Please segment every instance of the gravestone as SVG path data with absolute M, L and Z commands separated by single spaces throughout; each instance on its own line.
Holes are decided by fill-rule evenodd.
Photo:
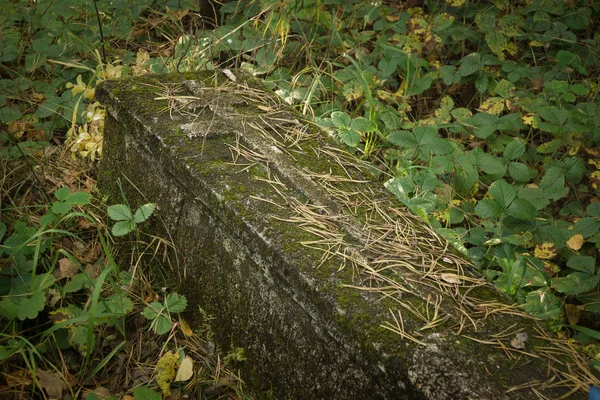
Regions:
M 202 310 L 213 317 L 212 324 L 220 348 L 242 347 L 247 360 L 239 365 L 243 378 L 257 398 L 302 399 L 532 399 L 538 393 L 551 398 L 566 394 L 573 388 L 557 385 L 576 361 L 566 355 L 556 356 L 550 349 L 550 337 L 536 321 L 521 314 L 470 265 L 422 221 L 407 211 L 379 182 L 382 172 L 339 147 L 334 141 L 259 86 L 230 72 L 227 76 L 217 73 L 146 76 L 103 82 L 96 95 L 107 108 L 104 153 L 98 186 L 116 202 L 121 202 L 118 181 L 132 206 L 155 201 L 160 209 L 151 230 L 174 242 L 184 263 L 177 272 L 192 321 L 202 321 Z

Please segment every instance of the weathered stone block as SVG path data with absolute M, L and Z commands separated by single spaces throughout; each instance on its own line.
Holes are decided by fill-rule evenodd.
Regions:
M 543 385 L 546 380 L 563 378 L 543 351 L 548 344 L 536 322 L 505 306 L 505 299 L 426 225 L 406 211 L 374 178 L 377 171 L 338 147 L 327 135 L 316 131 L 260 88 L 234 83 L 221 76 L 187 74 L 142 77 L 104 82 L 97 95 L 107 108 L 104 159 L 101 165 L 100 188 L 120 200 L 116 179 L 124 176 L 123 189 L 134 206 L 147 201 L 158 203 L 162 222 L 154 227 L 173 240 L 185 262 L 181 291 L 188 296 L 191 314 L 200 306 L 215 318 L 213 325 L 219 345 L 243 347 L 248 360 L 241 365 L 242 375 L 258 397 L 309 399 L 532 399 L 535 391 L 554 398 L 568 389 Z M 510 346 L 518 331 L 529 334 L 522 351 Z

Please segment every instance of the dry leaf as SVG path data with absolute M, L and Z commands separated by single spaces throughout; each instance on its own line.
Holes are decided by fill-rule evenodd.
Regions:
M 192 358 L 188 356 L 185 356 L 180 365 L 174 380 L 177 381 L 186 381 L 190 379 L 193 375 L 194 371 L 194 363 Z
M 515 338 L 512 339 L 511 344 L 515 349 L 524 349 L 525 347 L 525 343 L 528 337 L 527 333 L 521 332 L 520 332 L 515 335 Z
M 56 373 L 38 369 L 36 372 L 37 380 L 39 387 L 45 390 L 47 394 L 50 399 L 58 399 L 62 397 L 63 390 L 67 389 L 67 385 L 62 379 L 60 375 Z
M 86 389 L 84 399 L 88 394 L 93 393 L 100 399 L 107 399 L 111 397 L 111 393 L 110 392 L 107 388 L 103 387 L 100 386 L 92 390 L 87 390 Z M 133 397 L 131 397 L 131 400 L 133 400 Z M 124 396 L 123 399 L 125 398 Z
M 580 250 L 584 242 L 584 238 L 581 234 L 577 234 L 573 236 L 566 242 L 568 248 L 575 251 Z
M 65 257 L 61 259 L 60 258 L 59 262 L 59 267 L 54 274 L 57 280 L 60 280 L 66 278 L 70 278 L 74 276 L 79 272 L 78 265 L 69 258 Z
M 460 276 L 456 274 L 448 273 L 442 273 L 440 276 L 442 280 L 448 283 L 457 284 L 463 283 L 462 282 L 462 280 Z
M 181 317 L 179 317 L 179 325 L 181 330 L 184 334 L 184 335 L 188 337 L 193 335 L 193 332 L 186 320 Z
M 5 376 L 6 383 L 8 387 L 29 386 L 32 382 L 32 380 L 29 371 L 25 369 L 21 369 L 14 372 Z

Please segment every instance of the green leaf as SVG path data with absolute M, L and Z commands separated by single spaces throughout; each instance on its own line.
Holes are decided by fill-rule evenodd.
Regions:
M 428 158 L 430 154 L 446 154 L 452 152 L 453 148 L 451 144 L 446 140 L 439 137 L 437 128 L 430 126 L 418 126 L 413 129 L 413 133 L 420 147 L 420 151 Z
M 72 277 L 63 287 L 63 291 L 66 293 L 71 293 L 76 292 L 80 290 L 84 287 L 91 287 L 92 282 L 88 275 L 84 273 L 79 273 Z
M 525 153 L 525 144 L 520 140 L 513 140 L 508 144 L 504 150 L 503 154 L 503 158 L 508 161 L 510 160 L 514 160 L 518 158 Z
M 377 127 L 374 123 L 367 119 L 362 117 L 360 117 L 355 119 L 351 121 L 350 129 L 358 131 L 364 133 L 371 132 L 375 131 Z
M 57 201 L 53 203 L 51 211 L 55 214 L 66 214 L 71 211 L 72 206 L 69 203 L 61 201 Z
M 133 220 L 129 220 L 125 221 L 122 221 L 116 222 L 113 226 L 111 231 L 114 237 L 115 236 L 123 236 L 131 232 L 136 229 L 137 223 Z
M 119 221 L 126 221 L 133 220 L 133 216 L 130 207 L 124 204 L 117 204 L 108 207 L 107 212 L 109 216 L 112 220 Z
M 568 192 L 568 190 L 565 186 L 565 180 L 564 169 L 559 166 L 551 166 L 546 169 L 546 172 L 540 181 L 539 186 L 545 193 L 548 198 L 553 200 L 557 200 L 565 196 Z
M 503 213 L 504 209 L 497 201 L 490 199 L 481 199 L 477 204 L 475 208 L 475 212 L 479 217 L 484 218 L 495 219 L 500 217 Z
M 506 169 L 506 165 L 502 161 L 502 160 L 489 153 L 485 153 L 479 149 L 472 150 L 476 153 L 477 166 L 483 171 L 488 174 L 493 175 L 504 175 Z
M 185 296 L 175 293 L 167 295 L 165 300 L 166 308 L 172 313 L 179 313 L 184 311 L 187 306 L 187 300 Z
M 167 315 L 161 314 L 156 317 L 151 323 L 151 327 L 157 335 L 162 335 L 168 333 L 172 329 L 173 325 L 171 319 Z
M 351 117 L 346 113 L 341 111 L 331 112 L 331 119 L 334 125 L 338 128 L 344 128 L 348 129 L 350 127 L 351 123 Z
M 591 202 L 586 209 L 586 214 L 590 217 L 600 217 L 600 202 Z
M 146 387 L 138 387 L 133 390 L 133 392 L 135 400 L 162 400 L 162 396 L 157 393 L 151 389 Z
M 33 319 L 37 317 L 38 313 L 44 309 L 46 300 L 44 290 L 36 290 L 31 295 L 15 297 L 5 297 L 0 303 L 0 316 L 10 320 L 17 318 L 20 320 Z
M 91 194 L 83 192 L 75 192 L 71 194 L 70 194 L 66 200 L 67 202 L 71 204 L 82 205 L 86 205 L 90 203 L 91 195 Z
M 537 210 L 528 200 L 520 198 L 516 198 L 510 205 L 508 209 L 508 215 L 520 219 L 525 220 L 529 220 L 537 216 Z
M 475 81 L 475 86 L 478 92 L 481 93 L 485 93 L 489 87 L 490 82 L 490 78 L 489 74 L 484 73 L 479 75 Z
M 529 169 L 527 165 L 519 162 L 510 162 L 508 166 L 509 174 L 517 183 L 523 183 L 527 182 L 535 176 L 535 172 Z
M 134 221 L 137 223 L 141 223 L 147 220 L 152 214 L 156 208 L 156 204 L 154 203 L 148 203 L 141 206 L 137 209 L 135 214 L 134 217 Z
M 489 188 L 488 193 L 492 198 L 498 202 L 500 206 L 506 209 L 517 196 L 517 190 L 511 185 L 504 180 L 501 179 L 494 182 Z
M 595 234 L 600 230 L 600 220 L 590 217 L 586 217 L 581 219 L 574 225 L 573 229 L 575 233 L 580 233 L 583 237 L 587 239 Z
M 339 137 L 342 142 L 348 146 L 352 147 L 354 148 L 358 146 L 360 142 L 360 133 L 352 129 L 340 128 L 338 132 Z
M 592 276 L 582 272 L 574 272 L 565 277 L 555 278 L 553 288 L 557 291 L 569 295 L 576 295 L 588 292 L 594 288 L 598 283 L 600 279 L 600 275 Z
M 498 83 L 495 89 L 496 94 L 506 99 L 511 98 L 514 94 L 514 90 L 515 88 L 514 84 L 504 79 L 503 79 L 498 82 Z
M 142 313 L 142 314 L 146 319 L 151 320 L 155 319 L 158 315 L 163 312 L 164 306 L 163 304 L 155 301 L 150 303 L 150 305 L 145 307 Z
M 411 132 L 403 130 L 399 131 L 393 131 L 387 138 L 389 142 L 398 146 L 409 148 L 416 148 L 418 144 L 417 140 Z
M 567 161 L 565 176 L 571 183 L 577 184 L 581 182 L 584 175 L 587 170 L 585 163 L 583 160 L 577 157 L 570 157 Z
M 590 275 L 594 275 L 595 271 L 595 267 L 596 263 L 594 258 L 590 256 L 571 256 L 567 262 L 567 266 L 572 269 L 575 270 L 586 273 Z
M 468 76 L 480 70 L 484 66 L 481 59 L 481 55 L 478 53 L 472 53 L 463 58 L 460 63 L 461 65 L 457 73 L 464 77 Z
M 545 289 L 540 289 L 530 292 L 526 295 L 526 301 L 523 307 L 525 311 L 534 316 L 541 319 L 557 319 L 561 317 L 562 305 L 561 301 L 556 296 L 551 293 L 549 288 L 543 288 Z
M 473 132 L 476 136 L 480 138 L 485 139 L 494 133 L 498 129 L 499 119 L 497 115 L 494 115 L 483 112 L 480 112 L 467 119 L 463 120 L 463 122 L 476 127 L 477 128 Z
M 14 121 L 19 120 L 22 116 L 21 112 L 18 110 L 14 108 L 6 106 L 7 107 L 0 108 L 0 122 L 6 123 L 7 124 Z
M 70 190 L 66 187 L 61 187 L 55 191 L 55 196 L 58 200 L 62 201 L 66 201 L 69 196 L 70 192 Z

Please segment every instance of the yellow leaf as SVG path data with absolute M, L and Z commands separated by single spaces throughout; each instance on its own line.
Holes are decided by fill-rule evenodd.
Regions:
M 171 394 L 170 388 L 170 384 L 173 380 L 175 376 L 175 369 L 178 364 L 179 356 L 177 353 L 173 353 L 169 351 L 162 356 L 158 361 L 155 368 L 156 370 L 156 380 L 158 385 L 161 389 L 165 397 Z
M 490 114 L 499 115 L 504 111 L 505 104 L 504 103 L 504 99 L 499 97 L 490 97 L 480 106 L 478 110 L 482 112 L 486 112 Z
M 192 358 L 188 356 L 185 356 L 180 365 L 175 378 L 175 381 L 186 381 L 190 379 L 193 375 L 194 371 L 194 363 Z
M 577 234 L 573 236 L 566 242 L 568 248 L 575 251 L 579 250 L 582 246 L 584 242 L 584 238 L 581 234 Z
M 189 336 L 188 337 L 193 335 L 193 332 L 191 328 L 187 322 L 181 316 L 179 319 L 179 325 L 181 330 L 184 334 L 185 336 Z
M 553 243 L 548 242 L 544 242 L 544 243 L 536 245 L 534 252 L 534 256 L 539 259 L 550 259 L 555 257 L 557 253 L 557 252 L 556 248 Z

